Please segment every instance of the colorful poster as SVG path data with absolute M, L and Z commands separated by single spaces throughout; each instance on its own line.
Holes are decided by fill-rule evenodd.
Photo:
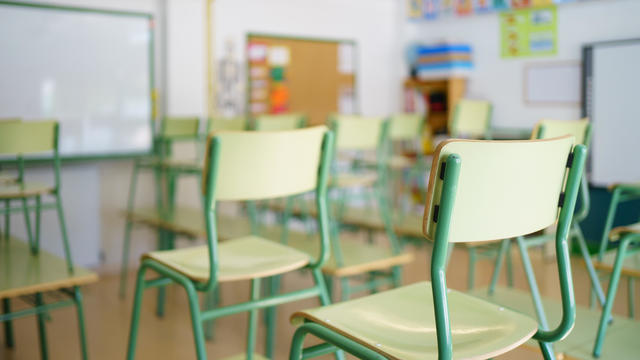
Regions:
M 412 19 L 418 19 L 422 17 L 423 1 L 424 0 L 407 0 L 407 5 L 408 17 Z
M 527 8 L 530 7 L 531 3 L 531 0 L 511 0 L 511 7 L 515 9 Z
M 491 0 L 474 0 L 473 5 L 474 11 L 480 13 L 482 13 L 491 10 Z
M 440 0 L 424 0 L 423 4 L 424 18 L 427 19 L 432 20 L 437 18 L 440 10 Z
M 553 5 L 553 0 L 532 0 L 532 1 L 531 5 L 534 7 L 542 7 L 546 6 Z
M 546 56 L 556 54 L 557 48 L 557 15 L 555 6 L 535 9 L 526 9 L 509 12 L 501 14 L 501 54 L 503 58 L 525 57 L 532 56 Z
M 472 1 L 470 0 L 457 0 L 456 5 L 456 13 L 459 15 L 467 15 L 471 14 L 473 10 Z
M 497 10 L 509 9 L 509 0 L 493 0 L 493 8 Z

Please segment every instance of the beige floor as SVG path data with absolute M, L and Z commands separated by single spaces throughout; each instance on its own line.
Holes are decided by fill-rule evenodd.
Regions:
M 129 291 L 126 299 L 122 300 L 117 296 L 118 277 L 111 275 L 102 276 L 100 282 L 84 289 L 88 333 L 91 359 L 124 359 L 127 342 L 131 309 L 134 272 L 131 273 Z M 136 359 L 194 359 L 195 355 L 186 299 L 183 290 L 174 286 L 169 289 L 166 315 L 161 320 L 154 315 L 155 289 L 146 292 Z M 52 320 L 47 324 L 50 359 L 80 359 L 75 312 L 71 307 L 52 312 Z M 245 313 L 221 319 L 217 323 L 215 340 L 207 344 L 207 352 L 211 360 L 243 352 L 247 318 Z M 25 318 L 15 321 L 16 347 L 12 350 L 4 349 L 4 336 L 0 340 L 0 360 L 39 359 L 39 351 L 35 318 Z M 316 306 L 316 300 L 308 300 L 282 306 L 278 313 L 278 338 L 276 359 L 286 359 L 290 342 L 294 329 L 288 322 L 288 315 L 297 309 Z M 533 260 L 541 290 L 546 295 L 558 297 L 557 280 L 555 273 L 555 263 L 544 262 L 537 253 L 532 253 Z M 465 250 L 455 250 L 448 275 L 448 286 L 457 289 L 466 289 L 467 257 Z M 427 261 L 430 256 L 429 246 L 416 250 L 416 261 L 405 269 L 405 284 L 428 279 Z M 586 304 L 588 292 L 588 281 L 582 263 L 577 260 L 573 262 L 577 303 Z M 248 282 L 223 285 L 223 304 L 241 301 L 248 298 Z M 284 290 L 298 288 L 310 283 L 309 274 L 295 273 L 286 276 L 283 281 Z M 500 359 L 541 359 L 537 350 L 521 348 Z M 488 262 L 479 262 L 475 283 L 481 287 L 489 282 L 490 270 Z M 516 287 L 526 289 L 526 283 L 517 253 L 514 253 Z M 621 286 L 614 311 L 625 315 L 626 303 L 626 286 Z M 259 335 L 258 352 L 263 349 L 263 333 L 261 328 Z

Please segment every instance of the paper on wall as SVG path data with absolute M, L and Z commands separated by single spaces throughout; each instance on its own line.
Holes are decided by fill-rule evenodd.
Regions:
M 248 47 L 248 53 L 249 61 L 252 62 L 262 62 L 266 59 L 267 55 L 267 45 L 262 43 L 250 43 Z
M 268 62 L 270 66 L 287 66 L 290 61 L 290 51 L 288 47 L 282 46 L 273 46 L 269 48 L 268 55 Z

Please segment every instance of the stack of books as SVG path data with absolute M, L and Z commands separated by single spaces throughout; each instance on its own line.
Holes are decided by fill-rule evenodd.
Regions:
M 446 43 L 431 45 L 414 45 L 411 51 L 410 62 L 413 77 L 421 80 L 428 79 L 468 75 L 473 66 L 472 59 L 472 50 L 470 45 L 455 43 L 450 44 Z

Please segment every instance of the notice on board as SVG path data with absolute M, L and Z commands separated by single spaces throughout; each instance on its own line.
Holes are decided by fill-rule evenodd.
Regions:
M 525 9 L 502 13 L 500 16 L 501 38 L 501 54 L 503 58 L 510 58 L 555 55 L 557 51 L 557 14 L 555 5 L 550 7 L 531 9 Z
M 342 74 L 353 74 L 355 71 L 355 49 L 353 43 L 341 43 L 338 47 L 338 72 Z

